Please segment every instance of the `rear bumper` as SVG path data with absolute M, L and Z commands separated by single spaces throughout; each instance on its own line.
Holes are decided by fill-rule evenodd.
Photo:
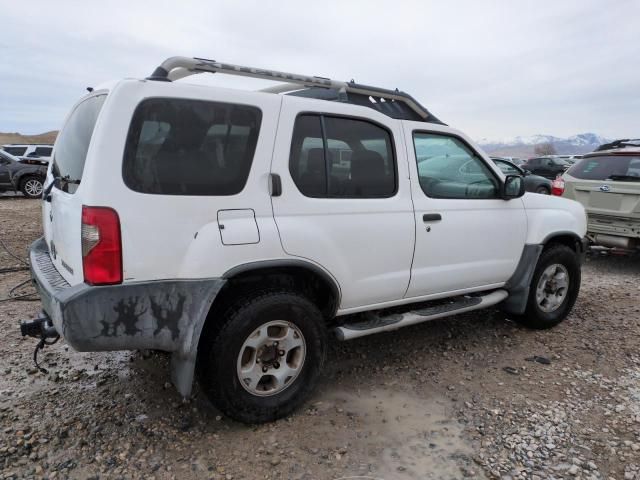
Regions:
M 203 324 L 210 307 L 218 292 L 224 283 L 224 279 L 170 280 L 147 282 L 133 282 L 110 286 L 69 285 L 52 264 L 46 242 L 42 237 L 30 246 L 30 259 L 32 280 L 41 298 L 43 310 L 50 318 L 58 333 L 77 351 L 98 351 L 144 349 L 157 349 L 189 355 L 192 349 L 197 348 L 197 342 Z
M 595 236 L 599 234 L 604 235 L 609 235 L 613 236 L 640 239 L 640 220 L 631 218 L 594 214 L 588 213 L 588 220 L 587 231 L 590 236 Z

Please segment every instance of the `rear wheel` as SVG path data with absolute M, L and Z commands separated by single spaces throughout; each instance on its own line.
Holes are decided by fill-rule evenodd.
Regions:
M 541 186 L 536 189 L 535 193 L 547 195 L 550 195 L 551 192 L 550 191 L 547 187 Z
M 22 191 L 23 195 L 29 198 L 41 198 L 43 191 L 43 181 L 41 178 L 33 176 L 28 176 L 21 180 L 20 187 L 21 192 Z
M 209 328 L 200 343 L 199 368 L 200 383 L 211 402 L 229 417 L 245 423 L 259 423 L 271 421 L 286 416 L 306 400 L 313 390 L 324 362 L 326 350 L 326 331 L 324 319 L 318 308 L 306 298 L 296 293 L 281 291 L 264 293 L 238 301 L 222 315 L 220 328 Z
M 581 268 L 578 254 L 566 245 L 558 244 L 552 244 L 543 251 L 540 257 L 533 276 L 526 309 L 524 315 L 516 319 L 527 327 L 538 329 L 550 328 L 558 324 L 568 316 L 578 296 L 581 280 Z

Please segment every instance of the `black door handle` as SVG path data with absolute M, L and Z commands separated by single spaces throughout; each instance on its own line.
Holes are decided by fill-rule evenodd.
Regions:
M 270 193 L 272 197 L 277 197 L 282 195 L 282 185 L 280 176 L 277 174 L 271 173 L 270 176 Z
M 435 214 L 423 214 L 423 222 L 441 221 L 442 219 L 441 214 L 437 213 L 433 213 Z

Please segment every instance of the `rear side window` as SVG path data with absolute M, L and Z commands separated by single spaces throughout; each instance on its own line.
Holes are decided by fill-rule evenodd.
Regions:
M 52 147 L 36 147 L 34 152 L 36 156 L 50 156 L 52 152 Z
M 54 175 L 60 177 L 59 188 L 69 193 L 74 193 L 82 177 L 87 153 L 98 116 L 107 95 L 98 95 L 87 99 L 78 105 L 68 119 L 57 140 L 57 147 L 52 169 Z
M 23 156 L 25 153 L 27 148 L 25 147 L 4 147 L 3 150 L 12 155 L 17 156 Z
M 261 120 L 261 111 L 255 107 L 195 100 L 167 98 L 151 98 L 141 102 L 134 113 L 126 143 L 123 166 L 123 176 L 126 185 L 134 191 L 153 194 L 221 196 L 237 194 L 243 189 L 248 177 L 256 147 Z
M 603 156 L 583 158 L 570 168 L 567 173 L 573 177 L 586 180 L 632 180 L 637 179 L 640 183 L 640 156 L 618 155 L 611 155 L 609 156 Z
M 304 196 L 319 198 L 383 198 L 393 196 L 396 190 L 396 169 L 391 134 L 385 128 L 367 121 L 355 119 L 322 115 L 306 114 L 298 116 L 295 123 L 290 156 L 290 171 L 295 184 Z

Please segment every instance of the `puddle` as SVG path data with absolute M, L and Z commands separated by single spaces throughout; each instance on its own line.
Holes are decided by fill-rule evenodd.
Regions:
M 327 400 L 348 412 L 352 412 L 358 416 L 366 433 L 359 440 L 357 448 L 364 453 L 362 460 L 374 466 L 368 476 L 346 476 L 342 478 L 407 479 L 458 479 L 465 476 L 462 468 L 474 472 L 473 478 L 485 479 L 479 467 L 472 462 L 472 450 L 462 437 L 462 427 L 453 419 L 446 416 L 446 400 L 423 399 L 398 391 L 375 390 L 357 395 L 349 393 L 336 393 L 328 395 Z

